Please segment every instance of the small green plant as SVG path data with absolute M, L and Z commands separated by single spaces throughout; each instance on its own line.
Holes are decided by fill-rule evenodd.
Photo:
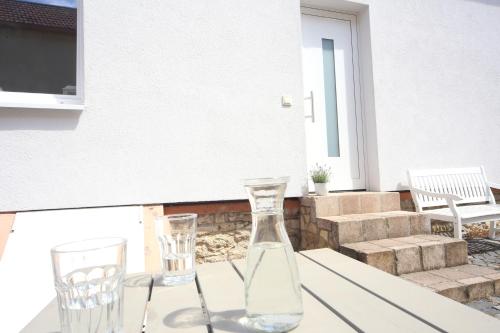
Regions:
M 331 173 L 331 168 L 325 165 L 319 165 L 317 162 L 315 166 L 310 172 L 310 175 L 313 182 L 316 183 L 328 183 L 330 179 Z

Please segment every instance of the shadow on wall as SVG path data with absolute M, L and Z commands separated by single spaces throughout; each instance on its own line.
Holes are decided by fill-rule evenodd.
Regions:
M 498 0 L 464 0 L 467 1 L 474 2 L 478 2 L 486 5 L 495 6 L 500 6 L 500 1 Z
M 77 127 L 81 113 L 81 111 L 55 110 L 46 110 L 42 109 L 32 110 L 7 109 L 0 109 L 0 131 L 25 130 L 43 130 L 47 131 L 60 130 L 73 130 Z

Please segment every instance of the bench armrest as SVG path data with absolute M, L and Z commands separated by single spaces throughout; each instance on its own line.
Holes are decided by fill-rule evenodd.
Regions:
M 498 189 L 500 189 L 500 183 L 496 183 L 488 182 L 488 186 L 491 188 Z
M 440 199 L 451 200 L 460 201 L 458 200 L 463 200 L 463 198 L 457 195 L 452 194 L 440 193 L 432 192 L 414 188 L 410 188 L 412 189 L 410 190 L 416 194 L 420 194 L 423 195 Z

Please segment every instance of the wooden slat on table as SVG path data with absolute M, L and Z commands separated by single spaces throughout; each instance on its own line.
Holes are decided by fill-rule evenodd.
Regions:
M 146 306 L 148 300 L 151 280 L 151 275 L 147 274 L 129 274 L 124 282 L 124 333 L 138 333 L 142 331 Z M 59 317 L 57 304 L 57 300 L 54 298 L 20 333 L 49 333 L 60 332 Z
M 21 331 L 21 333 L 49 333 L 60 332 L 58 309 L 57 301 L 58 300 L 54 299 Z
M 328 249 L 321 249 L 301 252 L 306 256 L 318 262 L 332 270 L 348 278 L 355 283 L 359 284 L 389 301 L 403 308 L 426 321 L 448 332 L 500 332 L 500 321 L 485 314 L 473 309 L 400 278 L 371 267 Z M 304 257 L 303 261 L 311 261 Z
M 124 282 L 124 290 L 125 296 L 124 301 L 124 329 L 125 333 L 130 332 L 142 332 L 147 304 L 150 297 L 150 291 L 152 280 L 151 274 L 138 273 L 140 274 L 134 274 L 128 275 Z
M 229 262 L 219 262 L 221 263 L 205 264 L 197 266 L 197 275 L 206 307 L 209 311 L 211 326 L 214 332 L 236 332 L 240 333 L 245 332 L 256 332 L 246 328 L 239 320 L 245 315 L 244 291 L 243 282 Z
M 150 302 L 148 306 L 147 313 L 146 333 L 160 332 L 185 333 L 207 333 L 207 320 L 203 312 L 197 288 L 195 282 L 184 285 L 169 287 L 161 286 L 161 282 L 156 280 L 153 288 Z
M 298 254 L 296 256 L 299 268 L 300 275 L 303 286 L 348 319 L 362 331 L 369 332 L 437 332 L 427 325 L 394 307 L 359 287 L 341 278 L 320 266 Z
M 322 304 L 307 292 L 303 289 L 302 294 L 304 314 L 299 326 L 293 330 L 293 333 L 307 333 L 312 332 L 319 333 L 323 332 L 327 333 L 336 332 L 356 332 L 356 329 L 352 327 L 336 314 Z M 240 273 L 244 276 L 246 268 L 244 260 L 237 260 L 233 262 Z

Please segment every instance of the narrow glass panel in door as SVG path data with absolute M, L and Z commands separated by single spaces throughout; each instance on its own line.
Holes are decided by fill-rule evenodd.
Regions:
M 325 111 L 328 157 L 340 157 L 339 148 L 338 118 L 337 111 L 336 82 L 335 83 L 334 41 L 330 39 L 322 39 L 323 63 L 324 90 L 325 100 Z

